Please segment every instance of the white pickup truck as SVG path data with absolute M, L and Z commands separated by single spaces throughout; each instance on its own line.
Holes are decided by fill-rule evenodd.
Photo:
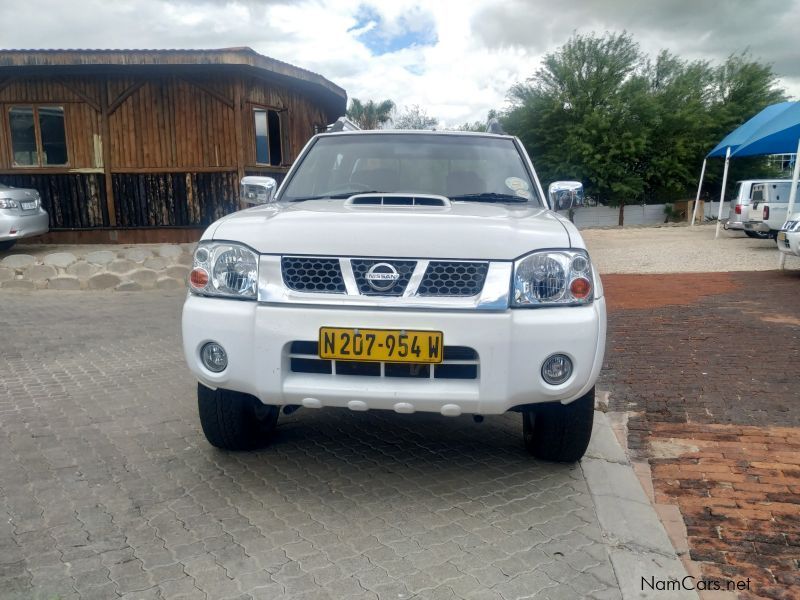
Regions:
M 787 219 L 788 205 L 791 188 L 791 181 L 778 182 L 766 182 L 757 184 L 752 186 L 751 201 L 747 220 L 744 224 L 745 232 L 754 232 L 766 235 L 774 240 Z
M 182 322 L 185 359 L 197 380 L 200 421 L 209 443 L 224 449 L 250 449 L 264 444 L 273 432 L 281 409 L 336 407 L 357 411 L 380 409 L 401 413 L 434 412 L 451 418 L 471 413 L 476 420 L 513 410 L 522 414 L 524 444 L 535 457 L 557 461 L 577 461 L 584 454 L 592 431 L 595 383 L 603 362 L 606 334 L 606 309 L 601 281 L 576 227 L 552 210 L 520 140 L 506 135 L 442 132 L 359 131 L 319 134 L 306 145 L 279 189 L 271 178 L 244 178 L 243 197 L 263 205 L 224 217 L 207 228 L 196 250 Z M 581 196 L 580 184 L 552 185 L 559 203 Z

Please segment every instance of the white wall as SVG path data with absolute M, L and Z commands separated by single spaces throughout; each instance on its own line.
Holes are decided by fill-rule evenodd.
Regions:
M 574 223 L 580 228 L 617 226 L 618 222 L 619 209 L 601 206 L 580 208 L 575 211 Z M 655 205 L 626 205 L 624 212 L 624 226 L 641 225 L 651 225 L 664 223 L 665 217 L 663 204 Z M 705 217 L 712 215 L 716 217 L 719 206 L 719 202 L 705 202 Z M 729 206 L 726 202 L 723 208 L 722 218 L 727 219 Z

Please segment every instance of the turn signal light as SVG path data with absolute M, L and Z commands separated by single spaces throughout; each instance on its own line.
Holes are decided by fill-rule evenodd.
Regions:
M 191 271 L 189 279 L 191 286 L 196 289 L 204 289 L 209 281 L 209 276 L 208 272 L 204 269 L 200 268 L 195 268 Z
M 738 204 L 737 203 L 734 210 L 735 214 L 742 214 L 742 205 Z
M 591 292 L 591 282 L 586 278 L 580 277 L 572 280 L 570 284 L 570 291 L 576 299 L 583 299 L 589 296 Z

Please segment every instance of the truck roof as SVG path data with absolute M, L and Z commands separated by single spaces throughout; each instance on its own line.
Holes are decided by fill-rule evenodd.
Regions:
M 408 130 L 386 129 L 381 129 L 377 130 L 366 130 L 348 131 L 324 132 L 318 133 L 316 137 L 341 136 L 385 135 L 389 134 L 418 135 L 425 134 L 429 135 L 448 136 L 488 137 L 493 138 L 516 139 L 513 135 L 482 132 L 444 130 Z

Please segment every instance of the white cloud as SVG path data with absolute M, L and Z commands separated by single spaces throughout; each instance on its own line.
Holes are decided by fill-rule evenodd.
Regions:
M 489 109 L 503 107 L 508 88 L 534 73 L 542 55 L 564 43 L 579 24 L 580 31 L 629 30 L 649 53 L 665 47 L 685 57 L 718 60 L 749 47 L 756 57 L 773 64 L 792 94 L 800 95 L 800 64 L 790 40 L 794 40 L 793 24 L 800 22 L 800 2 L 710 0 L 699 3 L 689 0 L 639 3 L 625 0 L 579 1 L 567 4 L 541 0 L 441 0 L 423 3 L 417 0 L 194 0 L 83 1 L 43 0 L 26 2 L 5 2 L 0 5 L 0 22 L 5 23 L 3 41 L 7 48 L 209 48 L 229 46 L 250 46 L 261 53 L 318 72 L 346 89 L 350 97 L 394 100 L 400 106 L 417 104 L 447 125 L 483 119 Z M 361 5 L 373 6 L 387 32 L 397 32 L 400 23 L 406 29 L 435 27 L 435 43 L 410 47 L 376 56 L 358 39 L 359 31 L 352 31 Z

